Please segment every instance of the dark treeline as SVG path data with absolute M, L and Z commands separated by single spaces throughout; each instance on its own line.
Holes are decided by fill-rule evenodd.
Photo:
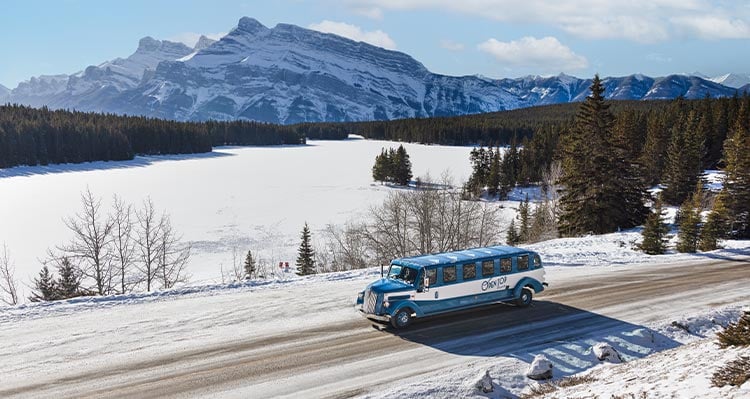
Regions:
M 445 145 L 465 145 L 508 146 L 514 139 L 519 142 L 532 137 L 539 131 L 559 130 L 572 122 L 579 103 L 566 103 L 507 111 L 452 117 L 439 117 L 435 118 L 347 123 L 343 124 L 347 127 L 349 132 L 361 135 L 369 139 L 375 139 Z M 613 101 L 613 111 L 617 113 L 628 110 L 639 112 L 662 109 L 668 106 L 669 101 Z
M 230 145 L 276 145 L 305 143 L 306 137 L 318 139 L 342 139 L 347 137 L 345 127 L 328 124 L 306 124 L 286 126 L 247 121 L 221 122 L 181 122 L 143 117 L 32 108 L 18 105 L 0 106 L 0 169 L 20 165 L 42 165 L 62 163 L 77 163 L 93 161 L 130 160 L 136 155 L 183 154 L 210 152 L 213 146 Z

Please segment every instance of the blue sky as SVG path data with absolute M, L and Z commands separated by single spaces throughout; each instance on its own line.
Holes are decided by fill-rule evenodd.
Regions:
M 72 73 L 117 57 L 125 57 L 135 51 L 139 38 L 146 36 L 162 39 L 194 41 L 198 34 L 218 35 L 231 30 L 242 16 L 251 16 L 270 28 L 278 23 L 289 23 L 344 35 L 408 53 L 434 72 L 453 75 L 479 74 L 495 78 L 564 73 L 585 77 L 598 73 L 604 76 L 617 76 L 638 73 L 656 76 L 672 73 L 701 72 L 711 76 L 732 72 L 750 73 L 750 1 L 654 0 L 601 1 L 525 0 L 296 0 L 250 1 L 207 0 L 200 1 L 132 0 L 119 2 L 79 0 L 5 0 L 0 15 L 0 83 L 12 89 L 21 81 L 42 74 Z

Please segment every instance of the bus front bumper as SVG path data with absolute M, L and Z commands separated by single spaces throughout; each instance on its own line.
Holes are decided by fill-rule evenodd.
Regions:
M 360 308 L 358 310 L 361 316 L 374 321 L 389 323 L 391 319 L 391 317 L 389 314 L 381 315 L 372 314 L 366 313 Z

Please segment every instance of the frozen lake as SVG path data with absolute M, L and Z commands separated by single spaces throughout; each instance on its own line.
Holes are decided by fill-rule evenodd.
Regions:
M 169 213 L 174 227 L 193 248 L 189 269 L 193 281 L 216 280 L 232 263 L 233 248 L 237 248 L 241 258 L 250 248 L 269 260 L 294 262 L 302 226 L 307 220 L 314 234 L 329 223 L 342 224 L 368 209 L 370 205 L 380 203 L 391 189 L 372 181 L 371 168 L 382 147 L 397 147 L 398 143 L 353 138 L 345 141 L 310 141 L 304 146 L 249 147 L 224 147 L 207 154 L 137 158 L 131 161 L 15 168 L 0 171 L 0 244 L 6 243 L 16 267 L 16 278 L 26 286 L 38 272 L 47 249 L 67 242 L 72 236 L 63 223 L 63 218 L 80 211 L 80 193 L 88 187 L 95 196 L 102 198 L 103 210 L 110 212 L 112 195 L 118 194 L 127 202 L 138 206 L 149 195 L 158 210 Z M 447 169 L 457 183 L 464 181 L 470 174 L 469 147 L 430 146 L 414 144 L 404 144 L 411 158 L 414 177 L 429 174 L 436 179 Z

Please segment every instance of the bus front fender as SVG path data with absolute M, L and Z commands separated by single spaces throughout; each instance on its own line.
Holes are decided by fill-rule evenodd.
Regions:
M 417 317 L 423 317 L 424 313 L 421 309 L 415 302 L 409 300 L 407 301 L 401 301 L 390 308 L 388 313 L 393 317 L 401 310 L 405 308 L 411 309 Z
M 536 294 L 544 290 L 544 286 L 537 280 L 532 278 L 524 278 L 518 282 L 514 289 L 514 297 L 516 298 L 520 297 L 522 289 L 525 287 L 531 287 Z

